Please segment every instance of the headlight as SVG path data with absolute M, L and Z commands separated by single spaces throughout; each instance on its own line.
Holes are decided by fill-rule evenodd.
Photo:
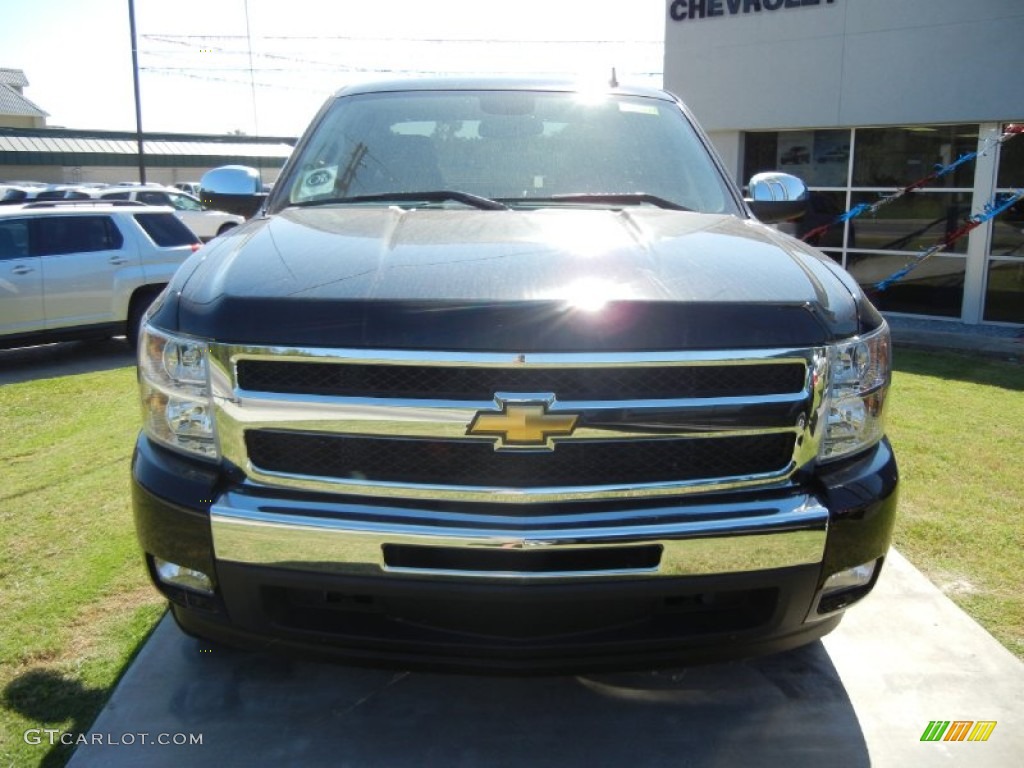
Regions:
M 139 348 L 139 380 L 144 430 L 149 437 L 166 446 L 184 453 L 210 459 L 219 459 L 209 379 L 208 352 L 206 344 L 196 340 L 179 337 L 159 331 L 146 324 L 143 328 Z
M 878 442 L 884 436 L 884 404 L 891 377 L 891 353 L 890 334 L 887 324 L 883 323 L 880 328 L 868 335 L 831 346 L 829 350 L 829 385 L 827 394 L 825 435 L 822 443 L 820 456 L 821 460 L 833 460 L 858 452 Z

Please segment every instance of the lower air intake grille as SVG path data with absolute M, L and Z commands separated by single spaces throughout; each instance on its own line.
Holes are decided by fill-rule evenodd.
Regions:
M 495 451 L 491 441 L 448 441 L 359 437 L 265 430 L 246 432 L 247 451 L 253 466 L 263 471 L 314 477 L 390 483 L 480 487 L 525 488 L 626 485 L 749 476 L 778 472 L 786 468 L 792 459 L 795 437 L 791 432 L 736 437 L 637 439 L 625 441 L 575 441 L 559 444 L 554 451 Z

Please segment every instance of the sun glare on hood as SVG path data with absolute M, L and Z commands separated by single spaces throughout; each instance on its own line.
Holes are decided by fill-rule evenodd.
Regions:
M 586 278 L 570 284 L 560 289 L 556 292 L 547 292 L 538 298 L 546 299 L 563 300 L 566 309 L 594 314 L 601 312 L 610 303 L 616 301 L 627 301 L 637 298 L 631 287 L 627 284 L 592 278 Z

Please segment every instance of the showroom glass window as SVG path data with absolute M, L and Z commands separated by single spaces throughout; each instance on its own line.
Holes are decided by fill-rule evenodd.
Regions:
M 985 321 L 1024 323 L 1024 201 L 1020 201 L 994 220 L 988 252 L 984 317 Z M 999 193 L 1009 193 L 1024 187 L 1024 137 L 1019 137 L 1004 144 L 1000 149 L 996 187 Z
M 812 192 L 809 213 L 794 225 L 798 237 L 860 203 L 873 203 L 977 148 L 979 128 L 977 124 L 958 125 L 869 128 L 834 130 L 749 133 L 745 135 L 744 178 L 763 170 L 782 170 L 804 178 Z M 849 270 L 880 309 L 905 313 L 960 318 L 963 301 L 967 240 L 960 240 L 945 253 L 934 256 L 900 282 L 881 292 L 873 285 L 905 266 L 917 253 L 959 227 L 971 212 L 974 165 L 965 164 L 949 175 L 879 210 L 876 215 L 865 215 L 837 227 L 813 243 Z
M 759 132 L 746 134 L 744 146 L 744 180 L 761 171 L 779 170 L 797 176 L 805 181 L 811 192 L 807 213 L 793 224 L 781 226 L 798 237 L 830 221 L 847 209 L 851 136 L 851 130 L 820 130 L 812 131 Z M 845 227 L 836 227 L 811 241 L 838 262 L 842 264 L 845 233 Z

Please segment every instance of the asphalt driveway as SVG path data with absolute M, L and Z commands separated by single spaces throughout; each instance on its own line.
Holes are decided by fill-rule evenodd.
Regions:
M 134 351 L 123 337 L 102 340 L 67 342 L 4 350 L 0 350 L 0 385 L 119 368 L 136 364 Z

